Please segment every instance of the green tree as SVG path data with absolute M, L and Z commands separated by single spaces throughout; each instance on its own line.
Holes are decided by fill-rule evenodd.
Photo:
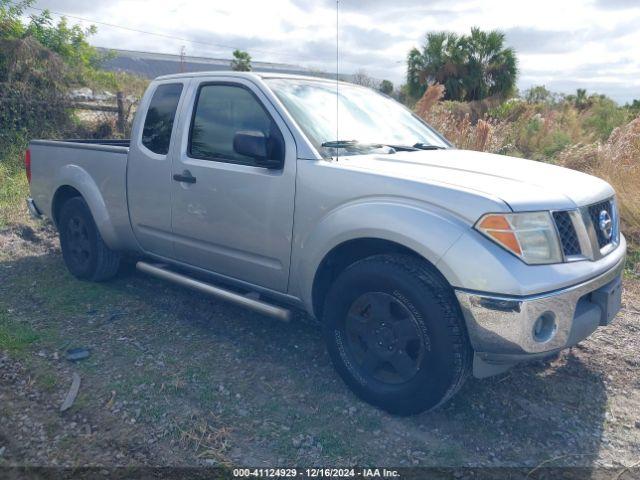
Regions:
M 550 91 L 543 85 L 539 85 L 537 86 L 533 86 L 528 89 L 524 92 L 524 99 L 529 103 L 535 104 L 538 103 L 554 103 L 555 101 L 554 94 Z
M 386 80 L 382 80 L 379 86 L 379 90 L 383 93 L 387 95 L 391 95 L 393 93 L 394 87 L 393 83 L 391 81 L 384 79 Z
M 34 4 L 34 0 L 23 0 L 17 3 L 7 0 L 0 0 L 0 38 L 8 40 L 18 40 L 31 37 L 37 40 L 40 44 L 61 56 L 66 63 L 74 66 L 96 68 L 109 54 L 105 55 L 100 53 L 97 49 L 88 43 L 87 38 L 98 31 L 94 25 L 84 29 L 77 25 L 70 26 L 66 18 L 62 18 L 55 24 L 49 11 L 45 10 L 37 15 L 31 15 L 27 24 L 23 23 L 21 18 L 29 7 Z
M 504 47 L 505 35 L 498 31 L 485 32 L 477 28 L 472 28 L 470 35 L 459 35 L 448 32 L 435 32 L 427 34 L 422 50 L 412 49 L 407 57 L 407 84 L 410 95 L 420 96 L 430 83 L 436 82 L 445 86 L 445 100 L 480 100 L 492 96 L 508 97 L 514 94 L 517 75 L 517 61 L 515 52 L 512 48 Z
M 33 3 L 31 0 L 26 0 L 15 3 L 9 0 L 0 0 L 0 38 L 10 40 L 22 38 L 25 28 L 20 18 L 26 8 Z
M 252 71 L 251 61 L 251 57 L 249 53 L 245 51 L 240 50 L 236 50 L 232 53 L 234 58 L 231 62 L 231 69 L 235 71 Z
M 97 68 L 104 56 L 88 43 L 87 38 L 96 32 L 95 27 L 84 28 L 69 25 L 64 17 L 55 24 L 48 10 L 32 15 L 25 21 L 27 10 L 34 2 L 33 0 L 0 0 L 0 158 L 11 145 L 23 145 L 30 138 L 44 136 L 53 138 L 66 135 L 80 127 L 75 117 L 69 97 L 69 91 L 73 86 L 88 85 L 94 88 L 102 88 L 134 83 L 131 76 L 102 71 Z

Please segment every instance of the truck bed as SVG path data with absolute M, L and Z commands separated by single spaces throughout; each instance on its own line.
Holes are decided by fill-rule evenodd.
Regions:
M 129 222 L 126 190 L 127 178 L 127 163 L 130 143 L 129 139 L 115 140 L 75 140 L 34 140 L 29 143 L 32 176 L 31 187 L 32 198 L 37 209 L 46 216 L 55 220 L 55 200 L 60 188 L 72 188 L 82 195 L 89 205 L 106 243 L 113 248 L 119 248 L 121 242 L 131 237 L 131 230 Z

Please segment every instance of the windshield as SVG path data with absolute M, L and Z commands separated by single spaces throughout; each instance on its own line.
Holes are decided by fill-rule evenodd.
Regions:
M 365 146 L 401 146 L 410 147 L 417 145 L 445 148 L 450 146 L 442 137 L 407 109 L 394 100 L 368 88 L 341 83 L 338 90 L 338 110 L 339 114 L 338 131 L 336 129 L 336 85 L 330 82 L 301 79 L 267 79 L 266 82 L 290 113 L 309 139 L 322 155 L 328 155 L 332 149 L 321 145 L 331 143 L 334 148 L 336 142 L 354 141 Z M 349 153 L 363 153 L 361 147 Z

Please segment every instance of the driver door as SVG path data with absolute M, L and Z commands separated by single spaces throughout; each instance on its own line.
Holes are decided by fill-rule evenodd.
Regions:
M 191 89 L 191 110 L 184 115 L 191 121 L 184 122 L 181 132 L 180 149 L 174 156 L 172 164 L 172 226 L 176 260 L 229 277 L 282 292 L 287 290 L 292 235 L 296 169 L 296 149 L 292 136 L 278 113 L 254 83 L 248 80 L 233 78 L 221 80 L 213 81 L 199 80 L 193 82 Z M 252 159 L 234 151 L 234 135 L 242 131 L 262 132 L 273 145 L 280 145 L 278 156 L 281 160 L 278 168 L 265 168 Z

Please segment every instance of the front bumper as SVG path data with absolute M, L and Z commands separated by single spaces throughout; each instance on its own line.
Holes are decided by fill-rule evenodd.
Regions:
M 625 261 L 624 256 L 614 267 L 592 279 L 574 286 L 544 294 L 523 297 L 505 296 L 455 290 L 464 315 L 470 340 L 475 352 L 474 363 L 474 375 L 479 378 L 500 373 L 519 361 L 548 356 L 564 348 L 572 346 L 592 334 L 598 326 L 608 324 L 620 308 L 621 279 Z

